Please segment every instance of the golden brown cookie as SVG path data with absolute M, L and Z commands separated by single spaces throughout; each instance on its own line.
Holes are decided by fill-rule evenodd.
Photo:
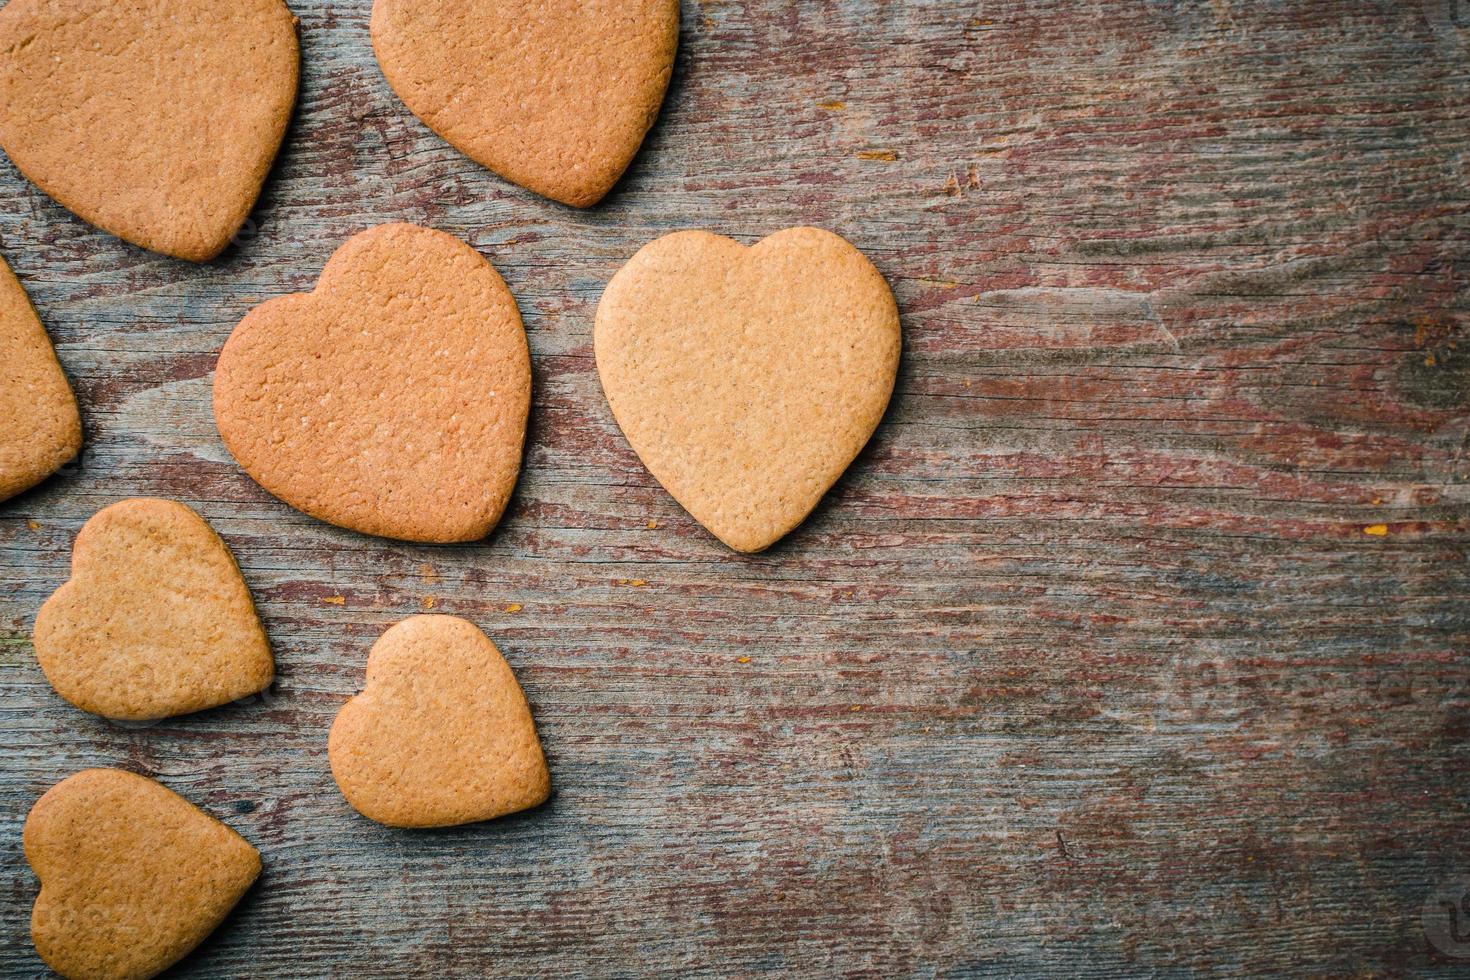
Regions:
M 450 235 L 406 224 L 391 224 L 355 235 L 330 258 L 313 293 L 279 297 L 253 309 L 236 328 L 219 358 L 214 385 L 214 412 L 224 444 L 244 469 L 269 492 L 316 518 L 361 532 L 412 541 L 453 542 L 483 539 L 499 521 L 518 478 L 530 400 L 531 375 L 527 340 L 514 299 L 488 260 Z
M 440 827 L 485 820 L 533 807 L 548 799 L 550 779 L 527 701 L 511 670 L 491 640 L 473 624 L 449 615 L 414 616 L 393 626 L 375 643 L 367 662 L 366 687 L 342 707 L 329 733 L 329 758 L 333 774 L 347 801 L 363 815 L 384 824 L 401 827 Z
M 692 516 L 730 547 L 743 552 L 762 551 L 801 522 L 862 449 L 882 417 L 893 389 L 901 348 L 900 318 L 891 291 L 879 271 L 854 247 L 836 235 L 811 227 L 780 231 L 749 248 L 717 235 L 693 230 L 664 236 L 641 249 L 611 280 L 597 309 L 594 340 L 598 370 L 615 419 L 650 472 Z
M 375 0 L 371 21 L 372 44 L 387 81 L 414 114 L 463 153 L 506 178 L 538 194 L 584 208 L 602 199 L 629 165 L 658 114 L 674 64 L 679 25 L 679 0 Z
M 45 330 L 23 288 L 6 263 L 0 257 L 0 502 L 37 484 L 76 456 L 81 447 L 82 433 L 77 403 Z
M 11 0 L 0 12 L 0 144 L 21 172 L 62 205 L 95 226 L 144 248 L 192 261 L 205 261 L 221 252 L 249 214 L 284 136 L 296 97 L 299 60 L 294 18 L 281 0 Z
M 255 694 L 272 683 L 274 668 L 272 654 L 249 593 L 229 549 L 202 518 L 183 504 L 163 499 L 131 499 L 103 508 L 82 527 L 74 546 L 71 578 L 46 601 L 37 616 L 33 636 L 35 652 L 47 679 L 62 697 L 83 710 L 114 719 L 149 720 L 202 710 Z
M 31 930 L 34 946 L 47 965 L 66 978 L 145 978 L 155 976 L 190 952 L 221 923 L 256 879 L 262 867 L 258 851 L 233 830 L 153 780 L 112 768 L 81 771 L 51 788 L 34 804 L 23 828 L 24 855 L 42 885 L 33 909 Z

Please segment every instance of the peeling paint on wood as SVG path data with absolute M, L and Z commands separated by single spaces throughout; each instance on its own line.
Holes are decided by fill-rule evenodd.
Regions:
M 1460 0 L 1068 0 L 686 3 L 679 64 L 664 115 L 618 191 L 587 213 L 544 203 L 481 170 L 432 135 L 395 101 L 370 57 L 367 1 L 297 0 L 305 58 L 301 108 L 266 194 L 236 248 L 198 269 L 136 250 L 83 226 L 0 163 L 0 247 L 30 290 L 80 394 L 89 442 L 78 466 L 0 509 L 1 973 L 40 974 L 25 935 L 35 884 L 21 857 L 20 824 L 37 794 L 78 767 L 116 764 L 155 776 L 236 827 L 264 852 L 266 872 L 243 906 L 180 972 L 194 976 L 763 974 L 816 976 L 1465 975 L 1467 966 L 1427 940 L 1421 910 L 1436 884 L 1468 871 L 1470 726 L 1470 216 L 1470 15 Z M 230 328 L 257 301 L 312 286 L 328 254 L 352 233 L 385 220 L 413 220 L 462 236 L 496 264 L 522 305 L 537 385 L 525 474 L 507 519 L 488 543 L 444 548 L 388 543 L 322 526 L 268 497 L 228 460 L 210 421 L 210 371 Z M 699 226 L 750 241 L 799 222 L 832 228 L 865 250 L 896 288 L 907 344 L 893 407 L 871 446 L 809 522 L 767 555 L 737 557 L 704 534 L 650 479 L 615 428 L 594 373 L 590 327 L 602 284 L 640 246 L 665 231 Z M 172 496 L 200 509 L 234 549 L 272 635 L 282 677 L 264 697 L 146 728 L 119 727 L 72 710 L 49 690 L 28 648 L 33 612 L 66 575 L 72 535 L 98 507 L 140 493 Z M 473 619 L 501 645 L 535 706 L 556 789 L 543 809 L 486 825 L 430 834 L 386 830 L 353 814 L 333 787 L 324 750 L 331 716 L 360 685 L 367 648 L 395 620 L 428 608 Z

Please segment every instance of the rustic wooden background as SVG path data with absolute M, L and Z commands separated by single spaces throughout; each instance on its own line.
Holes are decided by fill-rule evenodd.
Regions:
M 678 69 L 662 119 L 619 191 L 587 213 L 545 203 L 482 171 L 428 132 L 393 97 L 370 56 L 367 0 L 298 0 L 305 69 L 299 115 L 247 235 L 218 262 L 199 268 L 144 253 L 85 227 L 0 163 L 0 247 L 33 295 L 79 393 L 89 440 L 79 466 L 0 509 L 0 971 L 41 974 L 25 935 L 35 883 L 21 856 L 20 826 L 36 795 L 77 768 L 118 764 L 156 777 L 234 825 L 265 853 L 265 876 L 225 927 L 178 970 L 193 976 L 758 974 L 971 976 L 1193 974 L 1470 975 L 1470 962 L 1428 942 L 1422 908 L 1434 887 L 1470 870 L 1470 328 L 1470 0 L 686 1 Z M 229 461 L 210 420 L 211 367 L 232 326 L 258 300 L 311 287 L 327 255 L 350 234 L 384 220 L 413 220 L 462 236 L 495 262 L 526 314 L 537 383 L 527 462 L 515 504 L 491 540 L 464 548 L 391 544 L 320 525 L 267 496 Z M 665 231 L 701 226 L 749 241 L 797 222 L 838 230 L 866 252 L 892 281 L 905 317 L 906 353 L 889 419 L 813 520 L 765 556 L 735 556 L 700 530 L 645 473 L 612 422 L 595 374 L 590 327 L 602 284 L 636 248 Z M 173 496 L 198 508 L 233 546 L 274 640 L 281 678 L 267 697 L 150 727 L 122 727 L 72 710 L 49 690 L 27 644 L 35 608 L 65 578 L 73 533 L 101 505 L 138 494 Z M 449 832 L 401 833 L 370 824 L 346 807 L 328 774 L 325 733 L 340 703 L 359 688 L 367 648 L 393 621 L 430 608 L 471 618 L 500 643 L 529 693 L 552 765 L 555 798 L 533 813 Z

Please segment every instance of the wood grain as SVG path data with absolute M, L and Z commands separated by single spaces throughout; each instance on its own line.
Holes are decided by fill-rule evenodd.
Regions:
M 481 170 L 432 135 L 392 97 L 369 53 L 366 0 L 294 0 L 304 48 L 302 107 L 248 234 L 216 263 L 198 268 L 140 252 L 85 227 L 0 164 L 0 247 L 32 294 L 79 392 L 89 440 L 79 466 L 0 508 L 0 973 L 40 974 L 25 931 L 35 884 L 20 855 L 20 823 L 37 794 L 78 767 L 117 764 L 158 778 L 235 826 L 264 852 L 264 877 L 230 922 L 179 971 L 198 976 L 764 974 L 802 976 L 1467 975 L 1470 967 L 1427 942 L 1420 911 L 1435 884 L 1470 869 L 1465 771 L 1470 759 L 1470 182 L 1470 9 L 1463 0 L 688 1 L 676 77 L 661 121 L 618 191 L 588 213 L 547 204 Z M 270 499 L 227 459 L 209 417 L 210 374 L 223 339 L 254 302 L 307 287 L 346 236 L 385 220 L 416 220 L 467 239 L 501 270 L 525 313 L 537 373 L 528 461 L 508 518 L 488 543 L 464 547 L 405 546 L 327 528 Z M 873 443 L 811 521 L 766 555 L 737 557 L 704 533 L 650 480 L 611 421 L 591 357 L 592 315 L 603 283 L 638 246 L 670 230 L 700 226 L 749 241 L 798 222 L 835 229 L 865 250 L 895 286 L 907 342 L 894 404 Z M 282 675 L 268 697 L 139 730 L 71 710 L 47 687 L 28 646 L 33 612 L 66 575 L 72 535 L 101 505 L 139 493 L 176 497 L 199 509 L 234 548 L 272 636 Z M 449 832 L 394 832 L 359 819 L 334 790 L 324 748 L 332 715 L 360 685 L 367 648 L 393 621 L 429 607 L 473 619 L 499 643 L 525 686 L 549 754 L 554 800 L 534 813 Z

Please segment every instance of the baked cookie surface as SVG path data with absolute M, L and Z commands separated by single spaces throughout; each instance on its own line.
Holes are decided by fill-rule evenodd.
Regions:
M 0 257 L 0 502 L 36 485 L 76 456 L 82 445 L 82 430 L 76 400 L 42 323 L 23 288 L 4 259 Z
M 92 769 L 77 773 L 49 789 L 31 809 L 22 831 L 25 857 L 42 884 L 32 912 L 31 936 L 36 950 L 49 967 L 67 978 L 147 978 L 158 974 L 190 952 L 216 928 L 258 877 L 261 867 L 259 853 L 236 832 L 153 780 L 116 769 Z
M 724 237 L 696 230 L 664 236 L 641 249 L 610 281 L 596 311 L 594 342 L 598 371 L 614 417 L 645 467 L 693 517 L 734 550 L 753 553 L 769 546 L 802 522 L 869 440 L 890 401 L 901 351 L 900 319 L 892 293 L 879 271 L 855 248 L 837 235 L 814 228 L 792 228 L 777 233 L 748 248 Z
M 514 299 L 495 269 L 477 252 L 448 234 L 405 224 L 379 226 L 354 236 L 331 257 L 314 292 L 276 298 L 253 309 L 236 328 L 221 352 L 214 383 L 214 413 L 224 444 L 246 472 L 265 489 L 310 516 L 361 532 L 417 542 L 476 541 L 491 532 L 507 506 L 519 474 L 530 402 L 531 376 L 528 343 Z
M 250 213 L 285 133 L 297 93 L 299 62 L 294 18 L 281 0 L 12 0 L 0 10 L 0 144 L 21 172 L 56 201 L 95 226 L 146 249 L 193 261 L 205 261 L 222 251 Z
M 473 160 L 537 194 L 574 206 L 594 205 L 610 190 L 629 165 L 658 114 L 673 68 L 679 29 L 679 0 L 375 0 L 371 21 L 372 44 L 379 63 L 395 94 L 428 126 Z
M 46 601 L 37 616 L 32 638 L 36 656 L 49 682 L 65 700 L 86 711 L 119 720 L 150 720 L 202 710 L 243 698 L 264 689 L 273 680 L 275 663 L 248 590 L 228 548 L 203 519 L 185 505 L 169 500 L 144 498 L 121 501 L 98 512 L 80 529 L 74 546 L 71 578 Z
M 349 804 L 374 821 L 397 827 L 441 827 L 485 820 L 537 806 L 550 796 L 550 778 L 529 707 L 514 674 L 492 641 L 473 624 L 452 616 L 432 615 L 405 619 L 383 634 L 369 654 L 364 690 L 345 704 L 334 721 L 329 736 L 329 757 L 333 775 Z

